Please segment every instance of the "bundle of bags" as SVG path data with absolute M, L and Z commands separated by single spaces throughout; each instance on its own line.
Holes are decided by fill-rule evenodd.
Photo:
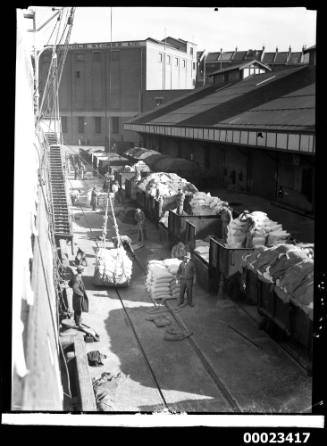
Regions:
M 192 196 L 189 204 L 191 211 L 192 215 L 216 215 L 220 213 L 223 208 L 228 206 L 228 203 L 222 200 L 215 196 L 211 196 L 211 193 L 199 192 L 195 192 Z
M 312 317 L 313 303 L 313 284 L 314 272 L 313 245 L 301 245 L 281 244 L 270 248 L 262 247 L 256 249 L 251 253 L 244 256 L 242 260 L 244 267 L 256 272 L 261 279 L 275 285 L 276 294 L 285 302 L 291 301 Z
M 236 218 L 232 220 L 228 226 L 227 245 L 232 248 L 255 248 L 261 246 L 272 246 L 286 242 L 290 235 L 287 231 L 283 230 L 282 225 L 269 219 L 266 213 L 259 211 L 250 212 L 245 211 Z
M 96 255 L 96 264 L 94 274 L 94 283 L 97 285 L 105 285 L 109 286 L 114 285 L 124 285 L 129 283 L 132 275 L 132 262 L 123 247 L 113 249 L 99 248 Z
M 178 287 L 176 283 L 176 276 L 178 268 L 181 262 L 182 261 L 176 258 L 161 260 L 152 260 L 148 262 L 147 274 L 146 281 L 146 288 L 149 293 L 154 300 L 164 299 L 168 299 L 177 298 L 179 291 Z
M 154 194 L 155 194 L 158 188 L 161 196 L 166 197 L 175 196 L 180 188 L 187 194 L 197 192 L 197 188 L 192 184 L 185 179 L 173 173 L 156 172 L 152 173 L 137 183 L 137 187 L 143 191 Z

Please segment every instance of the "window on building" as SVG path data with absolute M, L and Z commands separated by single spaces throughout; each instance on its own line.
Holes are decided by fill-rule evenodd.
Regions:
M 171 59 L 170 55 L 167 55 L 167 64 L 170 64 L 171 63 Z
M 111 118 L 112 122 L 112 133 L 116 134 L 119 133 L 119 117 L 113 117 Z
M 163 99 L 165 98 L 161 97 L 155 97 L 155 102 L 156 106 L 160 106 L 163 102 Z
M 163 57 L 162 53 L 159 53 L 158 56 L 158 61 L 161 63 L 163 59 Z
M 75 73 L 75 77 L 79 79 L 80 77 L 80 71 L 76 71 Z
M 192 67 L 193 65 L 193 69 L 194 71 L 196 67 L 195 66 L 195 62 L 193 62 Z
M 94 118 L 95 120 L 95 133 L 99 134 L 100 132 L 101 134 L 101 117 L 96 117 Z
M 190 47 L 190 53 L 193 57 L 193 47 Z
M 179 60 L 176 56 L 175 61 L 175 65 L 178 66 L 179 64 Z
M 113 51 L 111 57 L 112 57 L 112 61 L 118 61 L 120 57 L 120 52 L 118 51 Z
M 67 133 L 67 118 L 66 116 L 62 116 L 61 119 L 61 123 L 62 131 L 63 133 Z
M 78 117 L 78 133 L 84 133 L 84 117 Z
M 186 66 L 186 62 L 183 58 L 182 63 L 182 67 L 185 68 Z
M 101 52 L 97 51 L 98 52 L 93 52 L 93 62 L 101 62 Z

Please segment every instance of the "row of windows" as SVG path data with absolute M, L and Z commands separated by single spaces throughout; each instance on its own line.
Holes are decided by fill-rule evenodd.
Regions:
M 184 59 L 179 59 L 178 57 L 174 57 L 174 64 L 175 66 L 179 66 L 181 61 L 181 64 L 182 68 L 186 68 L 186 60 Z M 163 53 L 159 53 L 159 59 L 158 59 L 161 64 L 163 61 Z M 167 64 L 170 65 L 171 63 L 171 56 L 169 55 L 167 55 Z M 193 70 L 195 70 L 195 62 L 192 63 Z
M 85 133 L 85 128 L 88 124 L 87 120 L 82 116 L 78 117 L 77 116 L 78 133 L 82 134 Z M 93 118 L 94 122 L 94 133 L 99 134 L 103 133 L 102 132 L 102 122 L 103 118 L 101 117 L 95 117 Z M 111 122 L 110 124 L 111 128 L 111 132 L 115 134 L 119 133 L 119 117 L 111 117 Z M 62 130 L 63 134 L 68 132 L 68 120 L 67 116 L 62 116 L 61 118 Z

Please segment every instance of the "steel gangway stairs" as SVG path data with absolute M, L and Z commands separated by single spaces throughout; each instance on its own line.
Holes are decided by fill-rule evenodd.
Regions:
M 49 146 L 53 145 L 57 145 L 58 144 L 58 140 L 57 135 L 55 132 L 46 132 L 45 135 L 47 141 Z
M 50 183 L 53 215 L 54 233 L 57 246 L 60 246 L 60 240 L 65 240 L 71 244 L 72 255 L 74 253 L 73 238 L 73 234 L 70 215 L 68 208 L 65 180 L 64 169 L 62 159 L 61 146 L 57 145 L 50 145 L 49 164 Z

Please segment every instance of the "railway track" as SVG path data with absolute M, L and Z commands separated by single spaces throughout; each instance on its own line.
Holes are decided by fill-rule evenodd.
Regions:
M 230 391 L 220 378 L 191 335 L 186 338 L 186 339 L 195 354 L 202 364 L 206 372 L 210 377 L 217 389 L 219 393 L 224 399 L 233 412 L 243 412 Z M 151 375 L 161 397 L 163 406 L 170 411 L 171 405 L 168 404 L 165 398 L 159 382 L 151 365 L 151 363 L 139 337 L 134 323 L 133 322 L 124 303 L 124 299 L 116 286 L 115 291 L 120 301 L 123 310 L 129 322 L 132 331 Z M 166 304 L 165 312 L 169 312 L 172 316 L 179 327 L 184 331 L 190 333 L 189 329 L 181 318 Z M 135 254 L 134 262 L 138 265 L 141 273 L 146 274 L 145 268 Z M 149 301 L 155 305 L 155 304 L 149 297 Z
M 192 335 L 186 338 L 193 352 L 200 361 L 207 374 L 211 379 L 219 393 L 233 412 L 240 413 L 243 412 L 238 403 L 226 385 L 221 379 L 214 369 L 207 357 L 204 355 L 193 336 Z M 171 412 L 176 412 L 172 407 L 177 405 L 168 403 L 155 372 L 151 364 L 151 361 L 142 342 L 138 333 L 137 328 L 130 315 L 124 302 L 124 298 L 118 287 L 115 287 L 114 290 L 120 302 L 123 311 L 128 321 L 129 325 L 148 370 L 151 376 L 155 387 L 158 391 L 161 403 L 161 407 Z M 184 331 L 190 331 L 181 317 L 170 306 L 166 301 L 165 308 L 160 307 L 160 312 L 167 312 L 172 316 L 178 326 Z M 296 363 L 301 370 L 307 370 L 303 364 L 283 346 L 276 342 L 279 347 L 292 361 Z M 134 264 L 138 266 L 140 274 L 146 275 L 146 271 L 142 262 L 138 258 L 136 254 L 134 260 Z M 86 163 L 98 177 L 103 178 L 102 174 L 83 158 L 83 163 Z M 240 306 L 244 312 L 253 321 L 253 317 Z M 157 309 L 156 303 L 149 298 L 149 300 Z

